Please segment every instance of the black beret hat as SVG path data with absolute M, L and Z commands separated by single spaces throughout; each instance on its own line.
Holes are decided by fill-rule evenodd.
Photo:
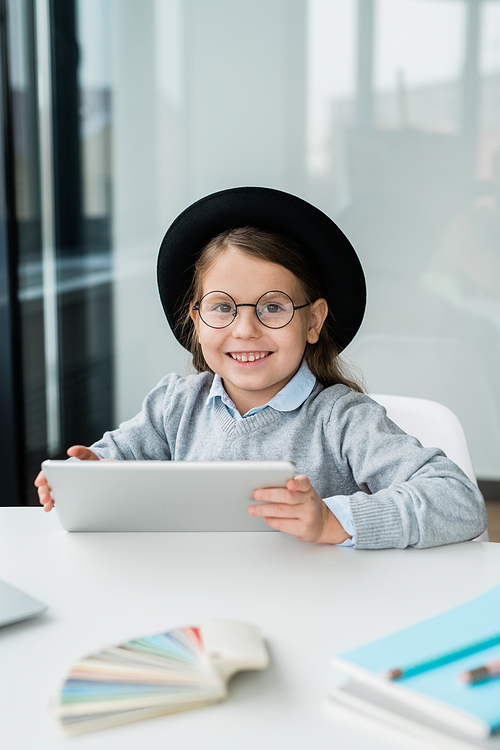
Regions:
M 250 226 L 277 233 L 294 240 L 316 277 L 330 308 L 326 325 L 339 350 L 344 349 L 354 337 L 362 322 L 366 301 L 366 289 L 363 271 L 357 255 L 349 241 L 336 224 L 324 213 L 299 197 L 275 189 L 259 187 L 235 187 L 206 196 L 185 209 L 170 226 L 160 246 L 157 269 L 160 298 L 168 321 L 175 336 L 183 346 L 187 345 L 182 333 L 179 304 L 186 295 L 194 273 L 194 265 L 202 249 L 212 238 L 227 230 Z

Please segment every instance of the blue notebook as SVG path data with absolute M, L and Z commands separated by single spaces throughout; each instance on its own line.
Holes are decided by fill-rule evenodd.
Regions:
M 411 706 L 428 716 L 474 737 L 486 737 L 500 730 L 500 678 L 473 685 L 461 682 L 458 675 L 500 658 L 500 585 L 451 610 L 378 640 L 338 655 L 333 660 L 334 666 L 341 671 L 398 701 Z M 393 669 L 400 669 L 404 674 L 399 680 L 391 680 L 388 675 Z

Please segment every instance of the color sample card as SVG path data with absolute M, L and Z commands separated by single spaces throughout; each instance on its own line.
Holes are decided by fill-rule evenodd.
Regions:
M 143 637 L 105 648 L 82 659 L 71 668 L 53 705 L 53 712 L 64 732 L 71 735 L 207 705 L 223 700 L 226 696 L 226 682 L 233 673 L 242 669 L 261 669 L 268 665 L 268 655 L 257 627 L 248 624 L 215 620 L 205 623 L 208 645 L 202 639 L 202 629 L 195 627 L 182 627 L 163 633 Z M 210 656 L 216 656 L 216 667 Z M 214 649 L 210 644 L 217 644 L 217 654 Z M 227 658 L 223 653 L 226 644 Z

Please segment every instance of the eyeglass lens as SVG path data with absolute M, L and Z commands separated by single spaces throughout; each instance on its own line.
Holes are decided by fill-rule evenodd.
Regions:
M 275 291 L 270 291 L 260 297 L 255 306 L 256 313 L 260 321 L 266 326 L 272 328 L 282 328 L 292 320 L 294 313 L 294 307 L 291 298 L 283 292 Z M 199 315 L 207 325 L 214 328 L 223 328 L 231 324 L 236 316 L 238 307 L 232 297 L 224 292 L 215 291 L 207 293 L 202 299 L 199 306 Z

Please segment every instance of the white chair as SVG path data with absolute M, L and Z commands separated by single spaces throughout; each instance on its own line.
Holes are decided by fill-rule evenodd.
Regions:
M 370 394 L 373 399 L 384 406 L 390 419 L 409 434 L 415 437 L 426 447 L 440 447 L 448 457 L 458 465 L 477 486 L 477 482 L 471 460 L 464 431 L 458 418 L 449 408 L 437 402 L 425 399 L 404 396 L 376 394 Z M 476 539 L 480 541 L 490 541 L 486 530 Z

